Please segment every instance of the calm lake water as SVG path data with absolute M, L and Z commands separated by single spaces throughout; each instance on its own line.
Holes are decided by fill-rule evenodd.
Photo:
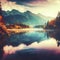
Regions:
M 34 42 L 38 42 L 48 39 L 47 34 L 46 32 L 28 32 L 26 33 L 13 34 L 10 34 L 12 35 L 8 38 L 7 43 L 9 45 L 14 45 L 15 46 L 20 44 L 23 43 L 28 45 Z

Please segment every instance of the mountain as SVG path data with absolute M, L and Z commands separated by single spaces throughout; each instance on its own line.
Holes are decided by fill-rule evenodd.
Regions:
M 35 14 L 29 11 L 27 11 L 23 13 L 22 13 L 18 11 L 13 9 L 14 10 L 10 11 L 3 12 L 5 19 L 6 24 L 24 24 L 33 26 L 40 25 L 44 25 L 48 19 L 46 19 L 48 18 L 44 19 L 45 17 L 41 15 Z M 41 18 L 41 16 L 42 16 L 42 17 Z
M 46 20 L 46 22 L 52 19 L 54 19 L 54 17 L 45 16 L 39 13 L 38 16 L 39 16 L 44 19 Z
M 42 25 L 38 25 L 34 26 L 34 28 L 44 28 L 46 26 Z

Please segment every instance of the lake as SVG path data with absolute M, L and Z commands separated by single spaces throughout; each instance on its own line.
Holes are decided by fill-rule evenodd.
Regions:
M 28 45 L 34 42 L 38 42 L 48 39 L 47 33 L 45 32 L 36 32 L 32 31 L 30 32 L 22 33 L 14 34 L 10 34 L 12 35 L 8 38 L 6 43 L 9 45 L 17 46 L 18 45 L 23 43 L 27 45 Z

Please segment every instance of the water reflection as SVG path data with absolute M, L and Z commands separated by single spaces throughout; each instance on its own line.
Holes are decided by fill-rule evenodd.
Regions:
M 39 42 L 47 39 L 48 37 L 47 38 L 47 33 L 45 32 L 28 32 L 21 34 L 22 33 L 16 34 L 12 34 L 7 41 L 7 44 L 10 45 L 14 45 L 15 46 L 20 44 L 23 43 L 28 45 L 34 42 Z

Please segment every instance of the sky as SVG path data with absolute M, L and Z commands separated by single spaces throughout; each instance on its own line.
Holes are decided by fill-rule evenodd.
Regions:
M 60 0 L 1 0 L 2 2 L 2 4 L 3 10 L 7 11 L 8 10 L 12 11 L 10 10 L 15 9 L 21 11 L 19 12 L 24 12 L 28 10 L 36 14 L 40 13 L 46 16 L 55 17 L 57 16 L 57 14 L 60 10 Z

